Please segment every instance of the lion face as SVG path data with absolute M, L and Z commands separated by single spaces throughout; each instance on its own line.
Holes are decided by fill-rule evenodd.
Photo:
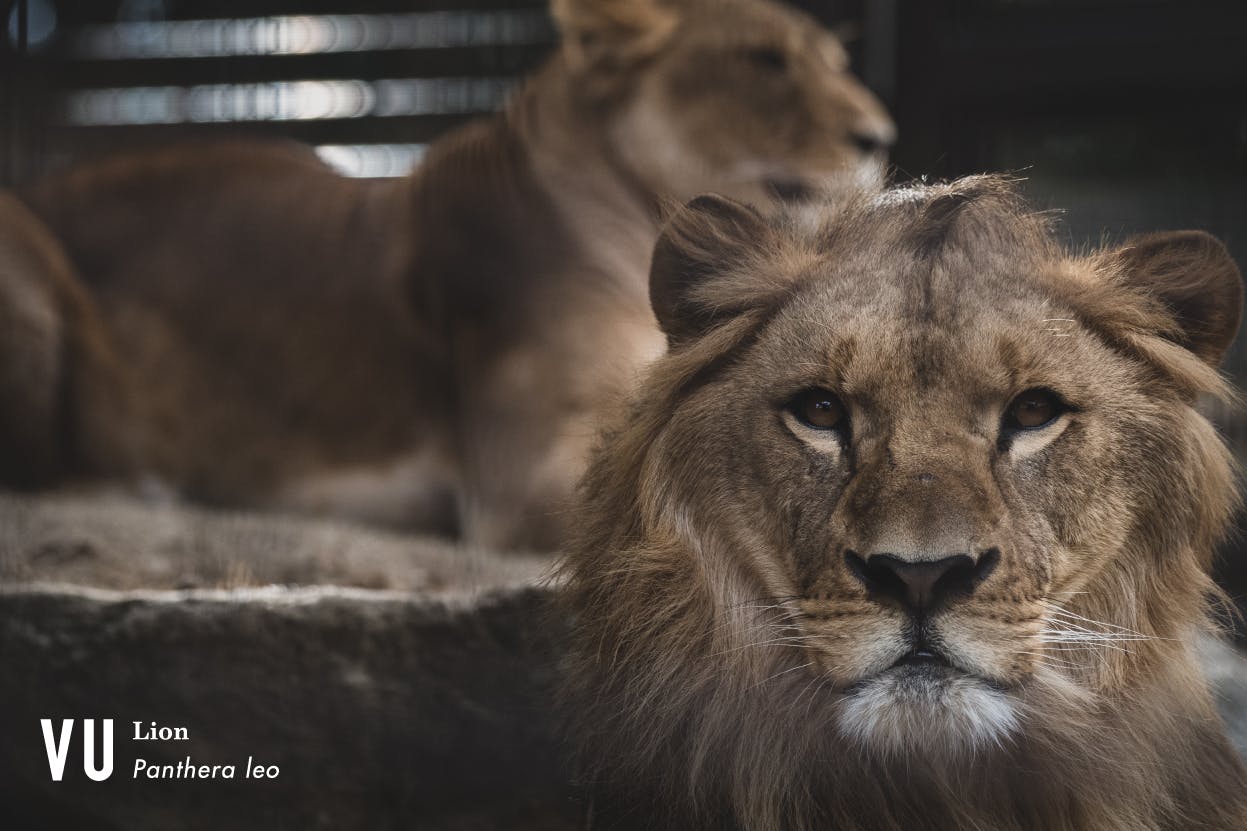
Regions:
M 1114 346 L 1080 303 L 1077 289 L 1104 283 L 1092 263 L 1063 260 L 1035 222 L 1018 222 L 993 201 L 957 194 L 922 208 L 906 227 L 904 194 L 893 193 L 848 244 L 837 244 L 835 228 L 825 228 L 816 248 L 781 253 L 769 232 L 758 229 L 771 274 L 797 269 L 771 317 L 731 364 L 682 403 L 672 419 L 671 446 L 704 447 L 695 464 L 711 468 L 717 492 L 711 531 L 749 544 L 747 566 L 783 620 L 791 659 L 838 700 L 837 729 L 856 744 L 888 754 L 924 748 L 942 754 L 1003 742 L 1018 726 L 1026 690 L 1036 679 L 1089 681 L 1100 675 L 1102 653 L 1162 634 L 1143 608 L 1103 608 L 1087 616 L 1076 599 L 1102 582 L 1127 585 L 1134 604 L 1153 603 L 1149 555 L 1133 548 L 1131 537 L 1154 512 L 1173 516 L 1173 548 L 1191 548 L 1192 529 L 1176 530 L 1201 509 L 1189 479 L 1210 464 L 1191 449 L 1193 412 L 1156 381 L 1156 368 Z M 1218 262 L 1201 303 L 1224 301 L 1212 322 L 1216 340 L 1204 353 L 1219 355 L 1237 325 L 1238 273 L 1215 242 L 1184 237 L 1154 244 L 1165 277 Z M 1161 493 L 1139 493 L 1139 481 L 1148 482 Z M 1213 462 L 1210 480 L 1223 478 Z
M 881 103 L 848 73 L 848 58 L 838 41 L 808 16 L 764 0 L 679 0 L 663 4 L 654 0 L 564 0 L 553 5 L 565 32 L 564 54 L 576 88 L 602 116 L 614 152 L 652 191 L 683 201 L 708 190 L 761 204 L 778 199 L 804 198 L 880 180 L 886 151 L 896 132 Z
M 1077 325 L 1077 312 L 1017 275 L 1045 265 L 1025 251 L 919 275 L 918 261 L 882 271 L 869 268 L 879 250 L 841 259 L 794 294 L 730 371 L 687 404 L 693 425 L 711 424 L 693 413 L 726 397 L 741 408 L 717 434 L 687 435 L 687 442 L 720 441 L 726 478 L 770 498 L 763 513 L 746 498 L 735 509 L 769 537 L 757 569 L 771 598 L 788 598 L 794 641 L 813 675 L 842 696 L 838 729 L 863 746 L 899 754 L 921 743 L 943 752 L 1001 741 L 1019 724 L 1015 697 L 1042 667 L 1068 664 L 1067 639 L 1086 628 L 1064 604 L 1121 549 L 1133 517 L 1128 484 L 1150 454 L 1166 452 L 1154 439 L 1154 408 L 1138 390 L 1139 376 L 1090 331 Z M 1109 648 L 1127 631 L 1108 629 L 1103 635 Z
M 980 177 L 949 186 L 864 196 L 830 212 L 821 226 L 770 218 L 725 199 L 703 196 L 672 221 L 655 251 L 650 288 L 655 312 L 672 345 L 633 421 L 637 472 L 637 518 L 612 538 L 637 541 L 610 566 L 638 584 L 627 610 L 640 624 L 591 606 L 617 656 L 678 633 L 688 650 L 705 652 L 682 678 L 704 678 L 707 700 L 724 695 L 723 677 L 749 681 L 745 697 L 767 695 L 772 713 L 795 707 L 826 715 L 838 740 L 887 758 L 972 754 L 1008 744 L 1043 708 L 1118 696 L 1146 666 L 1180 660 L 1169 650 L 1203 620 L 1204 565 L 1229 515 L 1232 489 L 1225 451 L 1192 403 L 1197 391 L 1220 389 L 1214 368 L 1237 328 L 1242 289 L 1236 267 L 1219 242 L 1195 232 L 1158 235 L 1081 259 L 1056 247 L 1042 219 L 1025 212 L 1002 181 Z M 612 444 L 588 479 L 589 493 L 609 494 Z M 590 592 L 603 604 L 629 595 L 610 579 Z M 685 573 L 690 586 L 674 595 L 672 573 Z M 703 660 L 720 663 L 719 676 L 702 676 Z
M 1160 572 L 1167 591 L 1200 588 L 1194 552 L 1208 546 L 1208 528 L 1225 520 L 1226 471 L 1171 362 L 1185 355 L 1188 372 L 1208 373 L 1236 332 L 1241 279 L 1219 242 L 1192 233 L 1144 240 L 1099 260 L 1071 260 L 1052 246 L 1040 221 L 1020 216 L 998 181 L 986 180 L 933 198 L 933 191 L 891 192 L 862 209 L 867 217 L 840 216 L 798 246 L 751 214 L 712 200 L 702 201 L 716 231 L 699 245 L 670 242 L 656 253 L 655 307 L 679 349 L 689 323 L 733 307 L 733 278 L 780 292 L 749 343 L 675 410 L 665 440 L 667 447 L 702 448 L 692 460 L 701 479 L 721 483 L 712 498 L 690 494 L 691 511 L 747 559 L 741 563 L 762 588 L 794 672 L 809 675 L 837 703 L 837 730 L 855 744 L 892 755 L 921 749 L 941 755 L 1005 741 L 1021 722 L 1030 685 L 1106 684 L 1105 652 L 1184 634 L 1156 611 L 1171 603 L 1154 585 Z M 1160 564 L 1136 536 L 1158 514 L 1169 522 Z M 687 261 L 717 249 L 730 273 L 743 262 L 755 275 L 708 277 L 726 266 Z M 1155 314 L 1151 343 L 1121 346 L 1149 325 L 1144 312 Z M 752 253 L 730 250 L 741 235 L 751 237 Z

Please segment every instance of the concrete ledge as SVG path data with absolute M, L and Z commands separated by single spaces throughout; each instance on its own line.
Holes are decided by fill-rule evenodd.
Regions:
M 149 504 L 119 497 L 97 496 L 14 497 L 0 494 L 0 584 L 58 582 L 121 590 L 261 586 L 275 584 L 354 586 L 364 588 L 403 590 L 424 594 L 525 585 L 538 581 L 548 566 L 549 556 L 463 548 L 438 539 L 384 532 L 343 523 L 272 514 L 214 511 L 169 504 Z
M 574 829 L 578 810 L 568 789 L 552 704 L 552 682 L 566 627 L 553 611 L 553 589 L 543 580 L 548 558 L 463 550 L 443 543 L 323 522 L 74 498 L 29 500 L 0 497 L 0 817 L 4 829 L 339 829 Z M 41 718 L 115 719 L 115 770 L 109 781 L 93 783 L 82 772 L 82 725 L 76 725 L 62 782 L 51 782 L 40 725 Z M 1247 660 L 1231 646 L 1209 639 L 1203 646 L 1204 660 L 1235 744 L 1247 756 Z M 135 761 L 172 766 L 189 756 L 196 765 L 236 765 L 235 780 L 134 779 Z M 188 741 L 133 741 L 134 721 L 187 729 Z M 242 767 L 247 759 L 281 769 L 276 780 L 244 779 Z
M 225 513 L 97 496 L 0 497 L 0 813 L 3 828 L 207 829 L 406 828 L 560 828 L 574 819 L 551 710 L 551 682 L 561 629 L 548 612 L 550 589 L 541 587 L 550 558 L 462 549 L 442 542 L 328 522 L 259 514 Z M 91 782 L 82 772 L 81 723 L 75 727 L 63 782 L 51 782 L 39 719 L 115 719 L 115 770 L 108 782 Z M 188 756 L 197 764 L 235 764 L 237 779 L 226 781 L 133 779 L 135 760 L 174 765 Z M 134 721 L 188 729 L 189 741 L 133 742 Z M 248 758 L 281 768 L 276 780 L 245 780 L 241 768 Z
M 338 828 L 572 828 L 575 814 L 561 766 L 548 693 L 559 628 L 548 622 L 548 593 L 537 589 L 512 589 L 444 602 L 390 592 L 299 589 L 120 593 L 38 585 L 0 590 L 0 650 L 6 670 L 0 677 L 0 801 L 7 828 L 229 829 Z M 39 720 L 50 717 L 59 736 L 60 718 L 116 718 L 115 771 L 107 782 L 91 782 L 82 772 L 81 724 L 76 725 L 63 782 L 51 782 Z M 238 779 L 217 781 L 132 779 L 136 758 L 153 765 L 176 764 L 189 756 L 196 765 L 235 764 Z M 188 741 L 133 741 L 134 721 L 188 729 Z M 257 763 L 281 768 L 276 780 L 245 780 L 242 769 L 249 756 Z

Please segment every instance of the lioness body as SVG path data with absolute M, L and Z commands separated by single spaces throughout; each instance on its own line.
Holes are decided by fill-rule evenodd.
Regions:
M 532 177 L 501 123 L 476 127 L 433 150 L 428 166 L 410 180 L 375 182 L 344 179 L 322 165 L 307 147 L 281 144 L 239 144 L 171 152 L 84 169 L 25 195 L 71 253 L 123 369 L 127 407 L 102 434 L 133 433 L 129 468 L 101 473 L 151 477 L 200 502 L 305 509 L 430 530 L 452 530 L 468 452 L 489 453 L 489 434 L 464 438 L 475 426 L 460 416 L 506 403 L 480 400 L 511 382 L 505 362 L 524 349 L 540 349 L 542 290 L 569 290 L 545 255 L 583 261 Z M 590 403 L 571 399 L 576 390 L 531 390 L 525 410 L 554 428 L 529 458 L 496 460 L 499 479 L 523 464 L 539 477 L 540 454 Z M 641 300 L 624 296 L 611 323 L 638 352 L 618 358 L 624 368 L 643 359 L 646 339 L 624 330 L 630 313 L 645 324 Z M 496 158 L 515 182 L 490 181 L 486 194 L 471 186 L 484 172 L 471 167 L 473 153 Z M 553 363 L 586 359 L 550 348 L 547 366 L 532 367 L 548 378 L 574 376 L 574 368 Z M 472 226 L 483 197 L 500 213 L 514 200 L 514 215 Z M 79 418 L 95 420 L 113 414 L 93 401 L 78 401 Z M 544 227 L 540 251 L 522 231 L 528 221 Z M 514 379 L 519 387 L 539 385 L 539 378 Z
M 1236 331 L 1243 296 L 1239 272 L 1221 244 L 1198 232 L 1153 235 L 1082 258 L 1061 250 L 1041 217 L 1027 212 L 1004 181 L 983 177 L 853 199 L 812 223 L 808 215 L 776 221 L 727 200 L 703 197 L 675 217 L 656 248 L 651 283 L 653 306 L 671 343 L 595 455 L 585 483 L 580 532 L 565 562 L 568 599 L 579 629 L 565 678 L 582 773 L 600 827 L 1092 831 L 1247 828 L 1247 772 L 1226 739 L 1197 663 L 1197 633 L 1208 626 L 1209 561 L 1235 503 L 1229 455 L 1194 404 L 1197 394 L 1223 392 L 1215 367 Z
M 94 326 L 120 375 L 107 406 L 62 372 L 42 380 L 47 390 L 70 385 L 48 445 L 60 455 L 38 469 L 0 470 L 7 481 L 53 483 L 72 476 L 157 481 L 180 495 L 209 502 L 304 509 L 462 534 L 492 544 L 549 545 L 561 538 L 561 502 L 578 475 L 597 413 L 662 346 L 645 297 L 645 275 L 662 199 L 710 187 L 764 200 L 774 187 L 817 189 L 873 172 L 892 128 L 876 101 L 846 75 L 836 41 L 804 18 L 759 0 L 740 0 L 712 9 L 696 2 L 578 0 L 555 5 L 567 33 L 565 46 L 498 118 L 473 124 L 435 144 L 415 174 L 394 182 L 351 181 L 335 175 L 300 146 L 261 143 L 189 147 L 91 165 L 24 189 L 0 228 L 13 247 L 36 221 L 77 272 Z M 789 86 L 801 94 L 784 113 L 766 113 L 768 122 L 793 126 L 779 139 L 758 124 L 717 138 L 709 127 L 739 116 L 744 98 L 768 99 Z M 704 96 L 681 73 L 715 52 L 741 58 L 737 87 Z M 41 297 L 48 279 L 29 267 L 13 279 Z M 782 73 L 749 57 L 755 47 L 780 55 Z M 18 390 L 13 397 L 35 401 L 43 391 Z

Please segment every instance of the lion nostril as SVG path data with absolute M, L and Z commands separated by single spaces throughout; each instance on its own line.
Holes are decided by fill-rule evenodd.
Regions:
M 895 571 L 887 567 L 879 554 L 865 559 L 852 550 L 846 552 L 846 562 L 850 570 L 871 594 L 895 597 L 903 596 L 906 592 L 906 586 Z M 887 555 L 881 555 L 889 560 L 894 559 Z
M 993 547 L 982 552 L 974 566 L 972 575 L 973 583 L 972 588 L 983 582 L 994 572 L 998 565 L 1001 557 L 999 549 Z
M 999 551 L 993 548 L 984 553 L 977 561 L 968 555 L 956 555 L 935 560 L 908 560 L 889 554 L 879 554 L 864 558 L 852 551 L 846 551 L 846 563 L 851 573 L 860 581 L 870 594 L 896 601 L 915 615 L 924 613 L 952 598 L 968 595 L 993 572 L 999 561 Z
M 846 564 L 849 570 L 868 590 L 873 591 L 873 586 L 874 580 L 869 571 L 866 561 L 854 551 L 850 550 L 845 550 L 845 557 Z

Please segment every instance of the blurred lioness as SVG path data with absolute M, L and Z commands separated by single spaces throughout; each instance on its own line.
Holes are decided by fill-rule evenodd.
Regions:
M 562 502 L 581 471 L 596 419 L 663 343 L 646 298 L 649 260 L 664 203 L 712 190 L 762 206 L 878 179 L 894 128 L 879 102 L 847 72 L 845 53 L 835 38 L 800 12 L 763 0 L 554 0 L 563 46 L 497 117 L 475 122 L 435 143 L 419 168 L 405 180 L 363 181 L 339 177 L 304 146 L 270 142 L 189 146 L 83 166 L 0 201 L 0 483 L 36 489 L 66 482 L 160 483 L 159 491 L 205 503 L 319 512 L 450 534 L 492 545 L 545 547 L 562 539 Z

